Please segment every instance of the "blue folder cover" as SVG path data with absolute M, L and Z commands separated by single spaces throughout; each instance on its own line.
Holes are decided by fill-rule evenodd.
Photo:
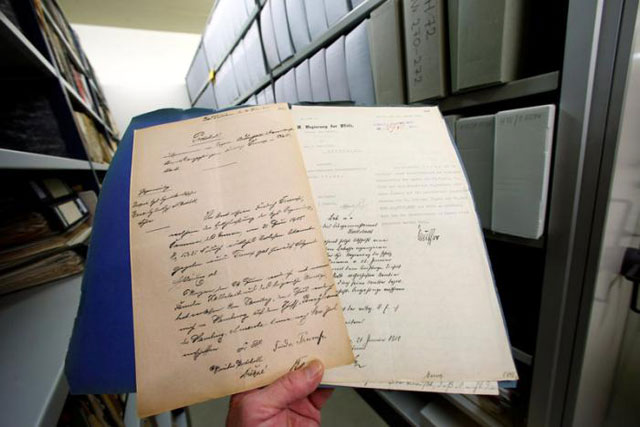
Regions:
M 94 219 L 90 247 L 85 265 L 80 303 L 66 359 L 65 371 L 71 394 L 127 393 L 136 391 L 134 346 L 129 237 L 129 194 L 134 130 L 211 114 L 213 110 L 196 108 L 187 110 L 173 109 L 163 109 L 138 116 L 133 118 L 122 139 L 104 180 Z M 516 382 L 504 381 L 499 385 L 508 388 L 515 387 Z
M 65 370 L 71 393 L 76 394 L 123 393 L 136 391 L 129 239 L 129 193 L 134 130 L 209 114 L 214 111 L 207 109 L 162 109 L 133 118 L 120 143 L 103 183 L 93 224 L 90 248 L 87 257 L 83 279 L 81 299 L 67 355 Z

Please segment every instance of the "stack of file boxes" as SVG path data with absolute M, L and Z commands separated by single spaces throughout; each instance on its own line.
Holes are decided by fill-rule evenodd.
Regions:
M 294 80 L 289 77 L 278 85 L 283 98 L 276 97 L 276 101 L 299 102 L 301 91 L 305 102 L 351 101 L 359 105 L 389 105 L 430 101 L 445 97 L 449 94 L 507 82 L 528 75 L 521 56 L 532 38 L 528 27 L 524 23 L 534 11 L 525 0 L 493 0 L 487 3 L 468 0 L 290 0 L 243 1 L 219 0 L 213 11 L 187 77 L 187 86 L 193 105 L 198 100 L 210 71 L 215 70 L 213 105 L 209 94 L 197 104 L 224 107 L 244 102 L 264 88 L 268 80 L 269 70 L 276 70 L 293 57 L 293 68 L 288 62 L 284 69 L 303 67 Z M 351 14 L 368 7 L 359 22 L 350 23 L 329 38 L 324 36 Z M 545 61 L 537 61 L 535 73 L 545 69 Z M 305 77 L 307 67 L 312 84 L 311 96 Z M 277 72 L 278 79 L 284 79 L 285 72 Z M 284 88 L 295 80 L 296 88 Z

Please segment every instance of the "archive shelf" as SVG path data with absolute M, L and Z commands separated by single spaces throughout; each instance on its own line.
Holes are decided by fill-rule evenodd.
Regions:
M 89 161 L 49 155 L 28 152 L 5 149 L 0 149 L 0 169 L 4 169 L 13 170 L 17 169 L 40 170 L 91 170 Z M 107 170 L 109 164 L 98 164 L 94 163 L 94 168 L 101 170 Z
M 471 107 L 476 107 L 509 100 L 556 91 L 559 87 L 560 74 L 558 70 L 509 82 L 502 85 L 493 86 L 460 93 L 452 94 L 440 100 L 432 101 L 432 103 L 437 105 L 444 114 Z

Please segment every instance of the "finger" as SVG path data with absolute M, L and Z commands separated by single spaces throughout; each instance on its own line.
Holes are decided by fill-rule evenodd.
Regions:
M 322 408 L 331 396 L 334 390 L 332 387 L 327 389 L 319 389 L 313 392 L 309 397 L 309 399 L 316 409 L 320 410 Z
M 278 408 L 284 408 L 296 401 L 304 398 L 310 395 L 318 386 L 322 378 L 324 367 L 320 361 L 312 360 L 305 368 L 288 373 L 269 386 L 259 391 L 260 395 L 260 400 L 266 405 Z

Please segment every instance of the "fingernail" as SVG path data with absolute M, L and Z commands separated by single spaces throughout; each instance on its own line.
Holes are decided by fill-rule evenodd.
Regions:
M 305 373 L 308 379 L 312 379 L 318 376 L 324 370 L 323 365 L 320 361 L 316 360 L 312 360 L 304 369 Z

